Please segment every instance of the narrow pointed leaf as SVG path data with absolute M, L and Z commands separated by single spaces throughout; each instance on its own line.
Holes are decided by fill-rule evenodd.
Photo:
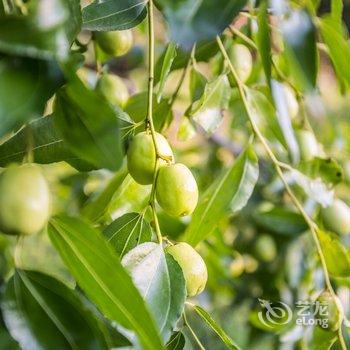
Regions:
M 169 43 L 168 47 L 167 47 L 165 55 L 162 66 L 158 89 L 157 94 L 157 98 L 158 104 L 161 100 L 166 80 L 171 70 L 171 67 L 174 60 L 176 56 L 176 45 L 173 43 Z
M 194 246 L 207 237 L 214 229 L 227 212 L 236 212 L 246 205 L 252 193 L 258 178 L 259 171 L 257 158 L 250 145 L 234 163 L 232 167 L 225 172 L 209 187 L 200 200 L 193 214 L 191 222 L 185 233 L 185 240 L 189 243 Z
M 226 348 L 231 350 L 235 350 L 239 349 L 238 345 L 236 344 L 215 321 L 210 315 L 209 313 L 199 306 L 194 306 L 194 309 L 196 312 L 206 323 L 219 337 L 226 347 Z
M 132 249 L 138 245 L 147 241 L 151 241 L 152 235 L 152 231 L 150 226 L 148 222 L 144 219 L 144 215 L 137 213 L 129 213 L 122 216 L 115 220 L 109 225 L 105 228 L 103 232 L 108 242 L 112 244 L 118 254 L 121 258 Z

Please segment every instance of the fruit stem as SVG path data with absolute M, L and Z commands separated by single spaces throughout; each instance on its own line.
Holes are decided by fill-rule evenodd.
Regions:
M 96 41 L 94 39 L 93 43 L 94 53 L 95 56 L 96 70 L 99 76 L 100 75 L 102 74 L 102 67 L 101 62 L 99 58 L 98 51 L 98 45 Z
M 326 285 L 334 299 L 336 295 L 331 283 L 326 262 L 318 236 L 317 232 L 319 229 L 315 222 L 310 218 L 293 192 L 284 176 L 284 174 L 280 165 L 280 161 L 278 160 L 255 122 L 246 97 L 244 84 L 240 79 L 219 36 L 217 36 L 217 42 L 221 52 L 228 65 L 231 72 L 237 85 L 239 93 L 248 117 L 250 123 L 254 133 L 262 144 L 265 149 L 275 168 L 277 173 L 284 185 L 286 190 L 292 201 L 299 211 L 308 225 L 314 241 L 320 260 L 324 275 Z M 347 349 L 343 347 L 344 339 L 340 340 L 343 335 L 339 333 L 338 335 L 342 348 Z
M 149 47 L 149 69 L 148 92 L 148 108 L 146 120 L 146 128 L 150 130 L 152 138 L 156 156 L 156 160 L 155 164 L 153 181 L 151 193 L 150 198 L 150 205 L 152 212 L 158 243 L 162 245 L 162 237 L 161 233 L 155 205 L 155 197 L 156 183 L 158 172 L 159 159 L 161 158 L 157 144 L 156 138 L 156 134 L 153 121 L 153 101 L 154 79 L 154 25 L 153 4 L 153 0 L 148 0 L 148 25 Z

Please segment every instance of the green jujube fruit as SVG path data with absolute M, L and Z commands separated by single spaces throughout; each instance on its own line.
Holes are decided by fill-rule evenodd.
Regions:
M 145 132 L 141 132 L 132 139 L 127 152 L 127 159 L 128 171 L 135 181 L 143 185 L 152 184 L 154 176 L 156 158 L 156 154 L 151 133 Z M 158 162 L 159 169 L 167 164 L 173 162 L 174 158 L 172 150 L 168 142 L 163 135 L 156 133 L 155 136 L 159 154 L 166 159 L 161 158 Z
M 317 141 L 314 135 L 311 131 L 307 130 L 298 130 L 296 133 L 300 151 L 300 156 L 303 161 L 309 161 L 319 155 L 319 146 Z
M 166 213 L 174 217 L 190 215 L 196 207 L 198 200 L 198 189 L 196 181 L 190 170 L 184 165 L 179 163 L 166 166 L 159 170 L 156 187 L 156 197 L 159 204 Z
M 333 297 L 331 293 L 327 289 L 318 296 L 317 301 L 320 305 L 318 306 L 323 307 L 322 312 L 316 313 L 315 317 L 324 321 L 322 328 L 330 331 L 334 332 L 338 330 L 341 324 L 344 317 L 343 309 L 340 301 L 337 296 Z
M 133 44 L 133 39 L 131 30 L 122 30 L 124 31 L 96 32 L 94 33 L 94 37 L 100 48 L 107 54 L 112 56 L 117 57 L 121 56 L 127 53 L 131 48 Z
M 253 63 L 252 56 L 249 50 L 245 45 L 239 44 L 234 44 L 231 48 L 229 52 L 229 56 L 238 76 L 242 82 L 246 82 L 250 76 L 252 71 Z M 230 81 L 231 85 L 235 85 L 233 81 L 231 76 L 229 76 Z
M 346 203 L 339 199 L 335 199 L 333 203 L 329 206 L 321 209 L 321 217 L 324 225 L 327 230 L 334 232 L 341 235 L 348 234 L 350 233 L 350 207 Z
M 270 235 L 264 234 L 263 235 L 259 235 L 259 236 L 256 241 L 254 247 L 255 254 L 256 254 L 258 258 L 264 262 L 269 262 L 273 261 L 276 257 L 277 253 L 277 248 L 274 240 Z
M 48 185 L 38 166 L 30 164 L 19 166 L 11 166 L 2 173 L 0 177 L 0 227 L 1 231 L 7 234 L 21 234 L 28 235 L 36 233 L 43 229 L 49 219 L 50 213 L 50 194 Z
M 127 88 L 125 84 L 121 78 L 115 75 L 109 74 L 103 74 L 98 81 L 96 85 L 96 91 L 106 98 L 107 101 L 113 105 L 115 105 L 123 107 L 126 103 L 129 97 L 129 93 Z
M 169 247 L 165 250 L 175 259 L 182 269 L 186 283 L 187 293 L 190 297 L 197 295 L 203 291 L 207 282 L 208 277 L 207 268 L 204 261 L 194 248 L 187 243 L 181 242 L 177 244 Z

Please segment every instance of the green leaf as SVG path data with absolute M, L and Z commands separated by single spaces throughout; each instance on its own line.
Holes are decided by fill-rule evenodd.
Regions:
M 262 62 L 263 67 L 268 84 L 270 84 L 271 76 L 271 48 L 270 35 L 268 15 L 268 0 L 263 0 L 260 5 L 258 16 L 258 28 L 256 42 L 257 40 L 257 45 Z
M 170 339 L 166 345 L 166 349 L 169 350 L 181 350 L 185 347 L 185 343 L 186 341 L 184 335 L 180 332 L 174 332 Z
M 348 63 L 348 57 L 350 57 L 350 45 L 344 36 L 341 30 L 334 19 L 330 17 L 325 17 L 319 20 L 319 25 L 320 31 L 324 41 L 328 48 L 328 53 L 332 61 L 338 80 L 348 86 L 350 85 L 350 69 Z
M 70 13 L 70 18 L 65 25 L 65 30 L 70 43 L 72 43 L 80 32 L 82 25 L 82 15 L 80 5 L 80 0 L 66 0 L 66 6 L 67 6 Z
M 238 346 L 225 332 L 215 321 L 210 315 L 209 313 L 199 306 L 194 306 L 194 309 L 197 313 L 206 323 L 219 337 L 221 340 L 225 345 L 227 349 L 236 350 L 240 348 Z
M 219 222 L 229 211 L 234 212 L 238 211 L 245 206 L 252 193 L 258 178 L 259 171 L 257 158 L 251 146 L 248 147 L 235 162 L 231 168 L 226 171 L 209 187 L 201 198 L 192 216 L 192 220 L 185 233 L 185 241 L 194 246 L 207 237 L 212 232 Z
M 130 117 L 134 122 L 141 122 L 146 119 L 148 100 L 148 92 L 141 92 L 130 97 L 125 107 L 125 111 Z M 153 98 L 153 117 L 156 131 L 159 131 L 169 124 L 172 119 L 172 114 L 171 109 L 169 105 L 168 100 L 164 99 L 158 104 L 156 96 L 154 93 Z M 144 130 L 144 124 L 139 128 L 135 131 Z
M 272 95 L 276 109 L 277 114 L 276 114 L 279 127 L 283 135 L 284 140 L 283 144 L 286 145 L 293 163 L 293 164 L 297 164 L 300 159 L 300 154 L 299 147 L 297 141 L 292 124 L 291 118 L 287 105 L 287 96 L 286 96 L 283 84 L 273 79 L 271 82 Z
M 220 50 L 215 39 L 214 40 L 208 41 L 201 43 L 196 44 L 195 51 L 194 55 L 197 62 L 206 62 L 216 54 Z M 177 56 L 175 57 L 170 70 L 175 70 L 180 69 L 186 67 L 191 56 L 191 52 L 186 51 L 181 49 L 181 47 L 178 47 L 177 52 Z M 155 68 L 155 83 L 158 83 L 160 78 L 162 68 L 165 55 L 167 51 L 167 46 L 157 61 Z
M 318 67 L 318 54 L 316 44 L 316 29 L 308 13 L 303 10 L 296 10 L 291 12 L 288 18 L 283 21 L 282 26 L 282 30 L 285 46 L 285 52 L 291 71 L 291 75 L 300 89 L 303 90 L 309 90 L 314 88 L 316 83 Z
M 335 277 L 350 277 L 350 255 L 346 249 L 342 244 L 338 236 L 330 232 L 326 232 L 319 230 L 317 233 L 319 238 L 323 253 L 325 257 L 327 267 L 330 274 Z
M 73 153 L 90 163 L 100 168 L 106 168 L 112 170 L 116 170 L 120 167 L 122 160 L 122 148 L 121 144 L 118 119 L 115 111 L 101 96 L 85 87 L 77 78 L 57 93 L 55 107 L 55 123 L 57 127 Z
M 45 1 L 37 0 L 33 0 L 29 7 L 29 14 L 26 16 L 4 16 L 0 18 L 0 51 L 14 55 L 43 59 L 51 59 L 55 57 L 62 59 L 67 58 L 70 44 L 66 33 L 67 27 L 67 23 L 72 29 L 72 23 L 76 20 L 71 18 L 66 6 L 66 1 L 60 0 L 49 0 Z
M 7 58 L 3 58 L 0 62 L 0 98 L 1 102 L 0 109 L 0 137 L 11 131 L 18 129 L 24 123 L 41 116 L 44 110 L 46 102 L 63 82 L 63 77 L 58 65 L 53 62 L 19 58 L 15 59 Z
M 229 83 L 226 75 L 221 75 L 209 83 L 205 87 L 203 94 L 199 100 L 195 101 L 192 105 L 190 109 L 186 114 L 190 117 L 206 131 L 206 132 L 211 133 L 215 131 L 219 125 L 223 117 L 222 112 L 223 108 L 227 106 L 229 98 L 228 94 L 229 88 L 228 90 Z
M 92 314 L 84 308 L 82 303 L 73 291 L 60 282 L 49 276 L 36 272 L 21 270 L 16 270 L 14 275 L 7 284 L 3 300 L 1 304 L 6 325 L 12 335 L 18 342 L 23 350 L 42 349 L 70 349 L 74 350 L 81 349 L 107 349 L 107 346 Z
M 112 219 L 122 216 L 124 214 L 131 212 L 142 212 L 148 205 L 151 192 L 151 185 L 140 185 L 128 174 L 125 178 L 122 184 L 118 190 L 113 197 L 110 204 L 108 208 L 108 213 Z
M 90 300 L 94 302 L 105 316 L 127 328 L 134 330 L 138 336 L 140 341 L 145 349 L 162 349 L 162 344 L 156 327 L 139 293 L 133 284 L 129 276 L 120 264 L 118 256 L 103 238 L 100 233 L 84 221 L 66 216 L 52 218 L 49 227 L 50 238 L 67 266 Z
M 82 210 L 82 214 L 88 219 L 93 222 L 98 222 L 107 212 L 111 201 L 113 197 L 117 191 L 121 186 L 127 175 L 127 169 L 125 164 L 113 177 L 107 185 L 106 188 L 101 191 L 97 196 L 88 201 Z
M 295 236 L 300 234 L 306 231 L 308 227 L 303 218 L 300 214 L 285 208 L 281 207 L 273 207 L 272 209 L 266 210 L 259 210 L 253 213 L 253 217 L 256 223 L 264 229 L 278 234 L 290 236 Z
M 161 245 L 149 241 L 138 246 L 125 255 L 122 261 L 123 266 L 129 271 L 135 284 L 144 298 L 160 329 L 165 340 L 169 338 L 178 320 L 182 314 L 186 297 L 186 291 L 185 280 L 181 269 L 177 262 L 168 254 L 165 254 Z
M 63 161 L 66 161 L 80 171 L 84 171 L 93 169 L 93 167 L 76 156 L 71 152 L 54 126 L 54 115 L 43 117 L 33 121 L 23 128 L 2 144 L 0 146 L 0 166 L 3 167 L 11 163 L 17 162 L 18 163 L 22 162 L 28 151 L 28 140 L 31 139 L 32 145 L 33 162 L 40 164 L 46 164 Z
M 190 87 L 189 91 L 190 93 L 190 97 L 192 102 L 199 100 L 204 93 L 206 86 L 208 82 L 205 76 L 194 66 L 191 70 L 190 75 L 190 84 L 189 82 Z
M 199 42 L 214 38 L 223 32 L 225 28 L 229 25 L 241 9 L 246 4 L 246 0 L 208 0 L 199 2 L 195 0 L 184 0 L 180 2 L 175 2 L 172 0 L 157 0 L 157 4 L 160 8 L 166 18 L 170 33 L 171 40 L 179 44 L 186 49 L 189 50 L 195 42 Z
M 267 135 L 272 134 L 271 137 L 275 138 L 279 141 L 281 145 L 287 148 L 285 138 L 280 126 L 274 107 L 270 102 L 266 96 L 262 92 L 250 88 L 246 88 L 247 99 L 250 106 L 250 110 L 253 112 L 253 116 L 259 126 L 263 127 Z
M 171 70 L 171 67 L 174 60 L 176 56 L 176 45 L 173 43 L 169 43 L 166 50 L 162 66 L 158 89 L 157 94 L 157 102 L 159 103 L 161 100 L 166 80 Z
M 332 331 L 322 329 L 321 327 L 315 326 L 314 328 L 312 340 L 311 345 L 311 350 L 328 350 L 332 348 L 333 344 L 337 341 L 338 337 L 336 332 L 330 332 Z
M 103 233 L 106 237 L 107 241 L 110 242 L 115 249 L 118 254 L 121 258 L 132 249 L 138 245 L 142 243 L 150 241 L 152 237 L 152 231 L 150 226 L 148 222 L 144 220 L 144 215 L 136 213 L 129 213 L 122 216 L 115 220 L 104 229 Z
M 147 1 L 143 0 L 120 0 L 116 1 L 112 0 L 95 0 L 94 2 L 84 8 L 82 12 L 83 16 L 83 28 L 86 29 L 96 31 L 104 31 L 123 30 L 131 28 L 142 22 L 146 15 L 146 5 Z

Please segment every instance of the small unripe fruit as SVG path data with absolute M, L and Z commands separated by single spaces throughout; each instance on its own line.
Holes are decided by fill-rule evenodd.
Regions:
M 299 106 L 297 100 L 293 91 L 291 87 L 285 84 L 283 86 L 285 99 L 286 101 L 288 112 L 291 119 L 295 118 L 297 115 L 299 110 Z
M 1 231 L 7 234 L 23 234 L 28 235 L 36 233 L 43 229 L 49 219 L 50 211 L 50 197 L 48 185 L 40 170 L 36 165 L 27 164 L 20 166 L 11 166 L 2 173 L 0 177 L 0 227 Z
M 335 199 L 333 203 L 329 206 L 321 209 L 321 217 L 324 225 L 326 229 L 341 235 L 348 234 L 350 233 L 350 207 L 345 203 L 341 200 Z
M 107 54 L 117 57 L 121 56 L 127 53 L 131 49 L 133 42 L 132 32 L 129 30 L 125 30 L 121 31 L 99 32 L 94 32 L 94 37 L 98 44 L 101 49 Z
M 125 84 L 121 78 L 115 75 L 109 74 L 103 74 L 98 81 L 96 85 L 96 91 L 106 98 L 107 101 L 113 105 L 115 105 L 123 107 L 126 103 L 129 97 L 129 93 L 127 88 Z
M 315 314 L 317 318 L 325 321 L 322 328 L 330 331 L 334 332 L 338 330 L 341 324 L 344 317 L 343 309 L 340 301 L 337 296 L 333 297 L 329 291 L 325 290 L 318 296 L 317 301 L 319 304 L 319 312 Z M 320 310 L 322 307 L 322 313 Z
M 178 163 L 170 165 L 160 168 L 157 180 L 156 193 L 156 197 L 158 202 L 164 211 L 168 214 L 176 217 L 190 215 L 194 210 L 198 201 L 198 189 L 196 181 L 191 172 L 185 165 Z
M 252 71 L 253 63 L 252 56 L 249 50 L 245 45 L 239 44 L 234 44 L 231 48 L 229 53 L 230 59 L 236 71 L 238 76 L 242 82 L 246 82 L 248 79 Z
M 195 249 L 185 242 L 182 242 L 175 245 L 171 246 L 167 248 L 167 252 L 175 259 L 182 269 L 186 283 L 187 292 L 188 296 L 193 296 L 197 295 L 203 291 L 205 287 L 208 277 L 207 269 L 204 261 L 201 256 L 197 253 Z
M 152 135 L 146 132 L 141 132 L 132 139 L 127 152 L 127 157 L 128 171 L 135 181 L 143 185 L 152 184 L 153 180 L 156 160 L 156 154 L 154 145 Z M 170 145 L 163 135 L 156 133 L 155 136 L 159 153 L 164 159 L 159 159 L 159 168 L 161 168 L 167 164 L 167 162 L 173 162 L 174 157 Z
M 311 131 L 307 130 L 299 130 L 296 132 L 298 143 L 299 143 L 300 155 L 301 159 L 305 161 L 309 161 L 311 160 L 320 154 L 319 150 L 319 146 L 317 141 L 314 135 Z
M 232 260 L 232 261 L 229 266 L 229 270 L 231 277 L 235 278 L 241 276 L 243 273 L 245 268 L 243 256 L 239 256 Z
M 273 238 L 269 235 L 263 235 L 259 236 L 254 246 L 254 250 L 256 254 L 259 259 L 265 262 L 270 262 L 274 260 L 277 254 L 277 250 L 275 242 Z

